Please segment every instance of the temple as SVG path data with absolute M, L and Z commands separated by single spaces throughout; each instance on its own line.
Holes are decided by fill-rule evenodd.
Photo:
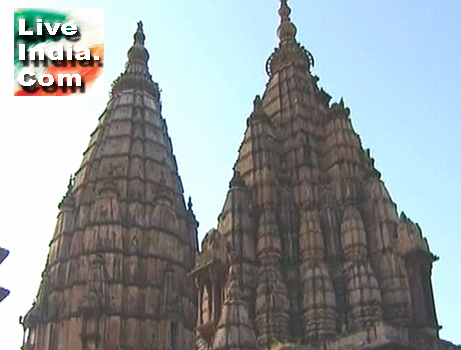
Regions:
M 197 350 L 238 349 L 253 349 L 253 337 L 257 337 L 259 349 L 452 349 L 452 345 L 439 339 L 439 325 L 436 317 L 431 279 L 432 264 L 437 258 L 430 250 L 420 228 L 403 213 L 399 215 L 368 150 L 363 150 L 360 138 L 352 127 L 349 110 L 342 101 L 330 103 L 331 98 L 318 84 L 319 78 L 310 72 L 314 62 L 313 55 L 296 41 L 297 29 L 290 19 L 291 12 L 286 0 L 282 0 L 279 12 L 281 20 L 278 30 L 279 45 L 269 58 L 266 65 L 269 81 L 262 97 L 256 96 L 234 167 L 234 172 L 217 226 L 206 235 L 192 275 L 198 287 L 199 312 L 197 330 Z M 225 293 L 228 277 L 222 273 L 230 264 L 225 251 L 231 251 L 240 272 L 237 279 L 248 314 L 241 312 L 241 321 L 227 328 L 229 338 L 240 329 L 239 344 L 229 342 L 227 347 L 216 346 L 216 337 L 223 338 L 223 324 L 228 315 L 228 298 Z M 248 316 L 253 326 L 251 335 L 243 326 Z
M 266 66 L 269 80 L 262 96 L 256 96 L 234 167 L 234 172 L 217 226 L 207 233 L 198 252 L 196 219 L 190 202 L 185 205 L 182 186 L 165 121 L 162 117 L 159 89 L 149 73 L 142 24 L 138 23 L 125 71 L 113 84 L 111 97 L 88 146 L 81 165 L 64 196 L 39 292 L 32 308 L 23 319 L 25 333 L 24 350 L 338 350 L 453 350 L 461 348 L 440 339 L 431 279 L 432 264 L 438 259 L 430 250 L 419 226 L 397 210 L 370 155 L 352 126 L 349 110 L 342 99 L 331 104 L 331 96 L 318 85 L 319 78 L 311 73 L 314 62 L 313 55 L 296 41 L 297 30 L 290 18 L 291 11 L 286 0 L 280 0 L 279 45 L 268 59 Z
M 193 280 L 186 274 L 194 267 L 197 250 L 197 223 L 190 204 L 186 206 L 183 196 L 183 190 L 165 121 L 162 117 L 159 89 L 149 73 L 147 63 L 149 56 L 144 44 L 145 40 L 142 23 L 138 23 L 133 45 L 129 50 L 126 70 L 113 84 L 111 98 L 94 131 L 80 167 L 75 176 L 70 180 L 67 193 L 59 205 L 60 210 L 40 288 L 33 306 L 23 320 L 28 336 L 23 348 L 28 350 L 165 349 L 193 349 L 195 340 L 194 330 L 197 306 Z

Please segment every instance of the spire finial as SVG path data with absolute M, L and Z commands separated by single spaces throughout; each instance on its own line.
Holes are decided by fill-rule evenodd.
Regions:
M 125 89 L 140 89 L 150 94 L 159 101 L 160 97 L 158 86 L 152 79 L 152 77 L 149 72 L 148 66 L 149 54 L 145 46 L 144 46 L 146 37 L 144 33 L 142 21 L 137 21 L 137 28 L 133 36 L 133 43 L 127 53 L 128 61 L 125 67 L 125 72 L 120 75 L 114 82 L 112 86 L 112 95 L 116 95 L 121 91 Z
M 288 21 L 290 20 L 289 15 L 291 14 L 291 10 L 289 6 L 288 5 L 288 1 L 286 0 L 281 0 L 281 6 L 279 10 L 279 13 L 282 19 L 282 21 Z
M 135 43 L 137 43 L 141 45 L 144 45 L 145 40 L 145 36 L 143 30 L 143 25 L 142 21 L 138 21 L 137 24 L 137 30 L 135 34 L 134 35 L 134 39 Z
M 71 174 L 69 179 L 68 188 L 68 192 L 70 192 L 72 188 L 74 183 L 74 179 L 75 179 L 73 175 Z
M 278 12 L 281 18 L 281 22 L 279 28 L 278 26 L 277 34 L 282 44 L 283 43 L 289 41 L 295 41 L 297 30 L 296 26 L 292 23 L 290 18 L 291 10 L 288 5 L 287 0 L 281 0 L 281 4 L 280 8 Z
M 149 58 L 149 54 L 144 46 L 145 41 L 145 37 L 143 29 L 143 24 L 140 20 L 137 24 L 137 29 L 133 37 L 134 41 L 133 46 L 129 49 L 128 54 L 128 58 L 129 62 L 127 63 L 131 63 L 134 61 L 138 60 L 143 62 L 147 64 Z
M 296 39 L 297 29 L 290 19 L 291 10 L 287 0 L 280 0 L 281 2 L 279 13 L 281 20 L 280 24 L 277 30 L 277 34 L 280 40 L 279 46 L 269 58 L 266 63 L 266 71 L 270 78 L 279 70 L 289 64 L 294 64 L 300 67 L 304 67 L 309 71 L 314 64 L 314 60 L 312 54 L 299 44 Z
M 254 100 L 253 105 L 254 103 L 254 112 L 257 113 L 262 111 L 262 101 L 259 95 L 257 95 Z

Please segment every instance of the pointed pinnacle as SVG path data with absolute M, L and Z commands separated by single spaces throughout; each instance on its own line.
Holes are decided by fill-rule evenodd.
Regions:
M 134 40 L 133 44 L 130 48 L 127 53 L 128 60 L 125 66 L 125 72 L 120 75 L 113 83 L 112 88 L 111 95 L 117 95 L 122 91 L 128 89 L 136 89 L 145 91 L 155 98 L 160 106 L 160 97 L 158 85 L 153 81 L 148 68 L 149 53 L 144 45 L 145 39 L 142 22 L 140 20 L 137 24 L 137 28 L 133 36 Z
M 262 109 L 262 101 L 259 95 L 258 94 L 255 98 L 253 103 L 254 107 L 254 112 L 260 112 Z
M 70 191 L 72 189 L 74 181 L 74 178 L 72 174 L 71 173 L 69 180 L 68 187 L 68 191 Z
M 128 52 L 128 64 L 129 64 L 135 61 L 140 61 L 146 64 L 149 58 L 149 54 L 144 46 L 145 40 L 145 36 L 143 30 L 143 25 L 140 20 L 137 24 L 137 29 L 133 37 L 134 38 L 134 42 L 132 46 Z
M 288 5 L 287 0 L 281 0 L 281 4 L 280 8 L 278 12 L 281 18 L 281 22 L 279 28 L 278 26 L 277 34 L 282 43 L 289 40 L 294 41 L 296 36 L 297 30 L 296 26 L 292 23 L 290 18 L 291 10 Z
M 135 34 L 134 35 L 134 42 L 144 46 L 145 38 L 145 36 L 143 30 L 143 25 L 142 21 L 138 21 L 137 24 L 137 30 Z
M 281 0 L 281 6 L 279 10 L 279 15 L 281 16 L 282 22 L 285 21 L 290 21 L 291 8 L 288 5 L 288 4 L 287 0 Z

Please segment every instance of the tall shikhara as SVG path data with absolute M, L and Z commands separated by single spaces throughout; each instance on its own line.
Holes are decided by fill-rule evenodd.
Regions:
M 197 250 L 197 225 L 191 204 L 186 208 L 183 197 L 183 190 L 165 121 L 162 117 L 159 89 L 149 73 L 147 63 L 149 56 L 144 46 L 145 39 L 141 22 L 134 36 L 134 43 L 128 52 L 128 60 L 125 71 L 113 84 L 111 98 L 92 136 L 80 168 L 70 183 L 67 193 L 61 203 L 57 223 L 41 285 L 35 303 L 24 319 L 24 328 L 29 331 L 24 350 L 95 350 L 192 349 L 195 343 L 196 295 L 192 279 L 186 275 L 194 267 Z
M 216 230 L 211 230 L 205 238 L 192 275 L 198 287 L 199 311 L 197 330 L 197 349 L 202 350 L 218 350 L 254 349 L 254 337 L 258 339 L 259 349 L 451 349 L 453 345 L 439 340 L 431 280 L 432 263 L 438 258 L 431 253 L 419 227 L 403 214 L 399 216 L 369 152 L 363 149 L 359 136 L 354 132 L 345 102 L 330 103 L 331 97 L 318 86 L 318 78 L 311 73 L 314 57 L 296 41 L 296 28 L 290 19 L 290 10 L 286 0 L 282 0 L 280 10 L 281 23 L 278 29 L 279 45 L 267 62 L 269 81 L 262 97 L 256 97 L 234 168 L 234 173 Z M 230 264 L 238 276 L 229 279 L 240 287 L 239 302 L 244 301 L 248 308 L 238 309 L 229 301 L 227 269 Z M 230 317 L 230 307 L 236 308 Z

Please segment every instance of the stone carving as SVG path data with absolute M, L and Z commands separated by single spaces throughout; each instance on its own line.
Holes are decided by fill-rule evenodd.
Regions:
M 197 224 L 191 205 L 187 208 L 183 197 L 182 188 L 165 122 L 159 111 L 160 102 L 157 84 L 152 79 L 147 67 L 148 53 L 144 45 L 145 37 L 141 21 L 134 36 L 134 44 L 128 52 L 128 60 L 125 71 L 114 83 L 111 98 L 92 137 L 81 166 L 69 183 L 67 193 L 60 205 L 60 212 L 41 286 L 35 304 L 23 320 L 29 334 L 24 347 L 37 350 L 80 349 L 159 349 L 166 348 L 176 350 L 193 347 L 197 302 L 193 280 L 186 274 L 194 268 L 197 251 Z M 144 144 L 139 148 L 141 133 Z M 157 154 L 163 154 L 163 161 L 159 160 Z
M 359 136 L 353 130 L 349 110 L 342 99 L 330 105 L 331 96 L 318 85 L 319 78 L 311 74 L 314 57 L 296 41 L 297 29 L 291 21 L 287 0 L 281 0 L 278 34 L 281 43 L 267 61 L 269 81 L 263 95 L 255 98 L 222 211 L 218 218 L 218 226 L 207 233 L 198 252 L 197 225 L 191 198 L 186 204 L 165 120 L 161 116 L 160 90 L 149 73 L 143 26 L 139 21 L 124 72 L 113 83 L 110 100 L 91 139 L 80 168 L 71 179 L 59 213 L 39 291 L 31 309 L 21 321 L 25 333 L 24 350 L 254 350 L 258 349 L 323 350 L 369 349 L 452 350 L 461 348 L 439 339 L 431 280 L 432 263 L 438 258 L 431 253 L 420 227 L 402 213 L 400 217 L 368 150 L 364 150 Z
M 236 247 L 232 265 L 239 266 L 239 278 L 243 299 L 247 301 L 249 318 L 261 349 L 378 349 L 382 348 L 403 349 L 449 349 L 448 345 L 438 339 L 438 325 L 435 313 L 430 279 L 432 262 L 436 259 L 431 253 L 419 227 L 404 216 L 400 218 L 368 151 L 363 149 L 360 138 L 353 129 L 350 118 L 350 110 L 342 99 L 330 105 L 330 97 L 318 84 L 319 79 L 310 72 L 314 59 L 296 40 L 296 28 L 290 19 L 290 10 L 286 0 L 282 0 L 280 10 L 281 22 L 277 33 L 281 43 L 267 62 L 269 81 L 262 97 L 256 97 L 234 168 L 234 173 L 222 212 L 218 219 L 218 229 L 213 231 L 213 241 L 219 241 L 218 237 Z M 208 276 L 197 272 L 207 265 L 209 273 L 219 270 L 212 259 L 220 248 L 206 237 L 206 249 L 199 254 L 194 276 L 198 285 L 207 284 Z M 217 328 L 208 328 L 210 333 L 205 338 L 200 331 L 197 336 L 197 349 L 202 350 L 222 349 L 222 345 L 212 341 Z M 241 242 L 243 237 L 246 243 L 244 252 L 234 242 Z M 206 295 L 211 304 L 220 305 L 210 293 Z M 199 314 L 198 330 L 205 326 Z M 423 334 L 416 345 L 409 340 L 419 336 Z M 239 344 L 236 334 L 232 344 Z M 256 254 L 244 254 L 253 250 Z

